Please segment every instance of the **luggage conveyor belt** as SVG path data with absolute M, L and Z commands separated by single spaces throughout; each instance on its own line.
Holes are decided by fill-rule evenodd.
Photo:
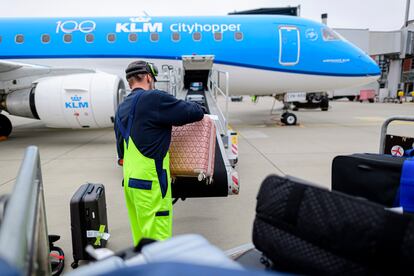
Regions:
M 197 177 L 176 177 L 172 185 L 172 194 L 173 198 L 182 198 L 182 199 L 194 197 L 225 197 L 229 195 L 238 194 L 239 190 L 238 179 L 237 173 L 234 169 L 227 156 L 225 145 L 224 145 L 220 128 L 220 120 L 215 120 L 217 128 L 214 171 L 213 182 L 208 184 L 206 181 L 198 181 Z M 185 90 L 177 94 L 177 97 L 188 100 L 187 96 L 200 95 L 204 96 L 204 104 L 207 110 L 210 115 L 216 115 L 222 112 L 217 109 L 217 107 L 211 104 L 212 97 L 208 100 L 209 91 L 192 91 L 190 92 Z

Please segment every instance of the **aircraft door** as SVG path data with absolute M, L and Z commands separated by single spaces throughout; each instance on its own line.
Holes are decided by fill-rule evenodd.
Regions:
M 299 63 L 300 55 L 300 34 L 298 28 L 294 26 L 280 26 L 279 29 L 279 64 L 286 66 L 291 66 L 295 65 Z

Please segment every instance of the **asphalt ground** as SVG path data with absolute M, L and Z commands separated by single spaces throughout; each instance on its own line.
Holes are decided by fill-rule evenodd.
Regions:
M 241 190 L 239 195 L 226 198 L 207 198 L 189 199 L 177 203 L 174 207 L 174 235 L 186 233 L 197 233 L 202 235 L 215 245 L 226 250 L 242 244 L 251 242 L 251 237 L 257 193 L 263 179 L 270 174 L 291 175 L 308 180 L 324 187 L 330 188 L 331 168 L 332 160 L 336 155 L 366 152 L 379 152 L 380 126 L 386 118 L 395 115 L 413 115 L 413 103 L 396 104 L 364 103 L 341 101 L 331 103 L 330 111 L 324 112 L 317 110 L 301 110 L 294 113 L 298 116 L 299 126 L 283 126 L 279 121 L 281 113 L 270 115 L 273 98 L 260 98 L 258 103 L 252 103 L 247 96 L 243 102 L 230 103 L 230 125 L 239 132 L 239 162 L 237 166 L 240 180 Z M 26 146 L 37 145 L 40 151 L 48 229 L 49 233 L 62 235 L 57 245 L 63 248 L 66 254 L 66 270 L 71 270 L 69 265 L 72 260 L 69 201 L 79 186 L 87 182 L 105 184 L 108 215 L 108 224 L 111 235 L 108 247 L 113 250 L 119 250 L 131 246 L 132 242 L 121 184 L 122 170 L 116 163 L 116 152 L 114 135 L 112 129 L 83 130 L 51 129 L 44 127 L 40 121 L 11 117 L 15 128 L 10 138 L 0 143 L 0 194 L 11 193 Z M 391 133 L 414 137 L 414 125 L 407 123 L 395 123 L 390 128 Z

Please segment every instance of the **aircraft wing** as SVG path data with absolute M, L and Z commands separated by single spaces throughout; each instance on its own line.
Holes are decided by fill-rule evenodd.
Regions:
M 33 82 L 40 78 L 52 76 L 73 74 L 84 73 L 92 73 L 97 71 L 92 69 L 76 68 L 66 68 L 50 67 L 46 66 L 22 63 L 11 61 L 0 60 L 0 94 L 19 89 L 25 88 L 31 86 Z
M 2 73 L 9 72 L 20 68 L 24 65 L 18 63 L 3 61 L 0 60 L 0 74 Z

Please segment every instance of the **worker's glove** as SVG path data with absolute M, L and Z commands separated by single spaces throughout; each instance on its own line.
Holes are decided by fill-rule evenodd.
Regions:
M 123 166 L 124 160 L 122 159 L 118 159 L 118 162 L 117 162 L 119 166 Z
M 202 109 L 204 114 L 208 114 L 207 108 L 205 106 L 201 105 L 199 105 L 201 109 Z

